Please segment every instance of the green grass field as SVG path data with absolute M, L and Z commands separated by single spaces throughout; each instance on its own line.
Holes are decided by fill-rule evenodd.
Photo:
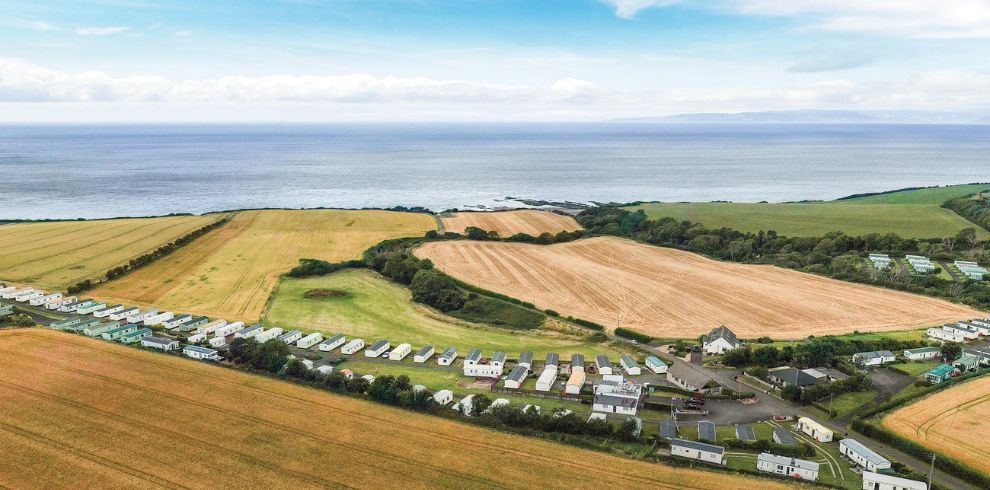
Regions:
M 838 336 L 839 339 L 851 341 L 854 340 L 861 340 L 865 341 L 872 340 L 878 340 L 884 338 L 905 341 L 926 339 L 926 333 L 927 329 L 915 329 L 911 330 L 884 332 L 879 332 L 855 333 Z M 752 348 L 757 348 L 762 345 L 769 345 L 780 348 L 789 345 L 796 345 L 804 340 L 799 340 L 795 341 L 776 341 L 769 344 L 752 344 Z
M 954 235 L 963 228 L 972 227 L 984 238 L 990 237 L 989 233 L 951 211 L 940 207 L 941 203 L 950 198 L 968 194 L 989 186 L 973 186 L 966 185 L 892 193 L 847 200 L 809 203 L 645 203 L 628 209 L 642 209 L 652 218 L 671 217 L 675 219 L 699 222 L 711 228 L 727 227 L 743 231 L 753 232 L 772 229 L 783 236 L 820 236 L 831 231 L 841 231 L 851 235 L 892 232 L 907 238 L 933 238 Z
M 911 362 L 902 363 L 894 365 L 899 369 L 906 372 L 910 375 L 916 377 L 920 376 L 940 364 L 940 361 L 915 361 Z
M 439 351 L 454 345 L 463 354 L 473 348 L 481 348 L 487 355 L 499 350 L 510 352 L 510 359 L 523 350 L 531 350 L 538 359 L 551 351 L 567 357 L 572 353 L 582 353 L 586 355 L 605 354 L 618 358 L 618 352 L 605 345 L 585 342 L 582 337 L 541 328 L 536 330 L 516 331 L 470 323 L 444 315 L 412 302 L 408 290 L 368 270 L 347 270 L 325 276 L 302 279 L 284 279 L 278 287 L 265 316 L 265 322 L 273 326 L 331 333 L 342 333 L 350 337 L 363 338 L 367 341 L 386 337 L 396 344 L 406 341 L 416 347 L 430 344 Z M 314 289 L 331 289 L 347 292 L 345 297 L 306 299 L 304 293 Z

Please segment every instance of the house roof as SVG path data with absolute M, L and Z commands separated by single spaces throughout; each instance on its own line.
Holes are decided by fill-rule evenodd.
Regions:
M 441 357 L 446 358 L 452 357 L 457 354 L 456 353 L 456 348 L 452 347 L 447 347 L 449 348 L 445 349 L 441 356 Z
M 597 404 L 616 406 L 626 408 L 635 408 L 638 404 L 638 398 L 630 397 L 617 396 L 610 394 L 596 394 L 594 398 L 594 403 Z
M 905 350 L 906 353 L 917 354 L 932 352 L 939 352 L 941 348 L 932 346 L 934 347 L 925 347 L 910 349 Z
M 559 365 L 559 354 L 555 353 L 548 353 L 546 357 L 545 365 Z
M 858 357 L 865 359 L 871 359 L 889 357 L 896 357 L 891 351 L 887 350 L 882 350 L 880 351 L 860 352 L 853 355 L 854 358 Z
M 607 356 L 603 355 L 596 355 L 596 364 L 600 367 L 611 367 L 611 363 Z
M 426 345 L 419 350 L 415 356 L 424 356 L 433 352 L 434 349 L 432 345 Z
M 490 362 L 499 362 L 504 363 L 506 359 L 507 355 L 506 353 L 502 351 L 497 351 L 492 357 Z
M 522 382 L 526 377 L 528 371 L 526 367 L 522 366 L 516 366 L 510 373 L 508 376 L 507 381 Z
M 187 350 L 204 354 L 217 354 L 216 350 L 194 345 L 186 345 L 183 350 Z
M 521 353 L 518 359 L 518 363 L 532 363 L 533 355 L 533 353 L 529 351 L 526 351 Z
M 819 471 L 819 464 L 809 461 L 789 457 L 779 456 L 764 452 L 759 454 L 758 461 L 765 461 L 774 464 L 776 464 L 813 471 Z
M 647 356 L 645 360 L 645 361 L 647 365 L 666 366 L 667 364 L 663 361 L 655 356 Z
M 159 344 L 160 345 L 166 345 L 174 343 L 178 343 L 178 341 L 176 340 L 160 337 L 153 336 L 149 336 L 142 339 L 142 342 Z
M 369 350 L 374 351 L 384 348 L 389 344 L 388 340 L 383 339 L 375 342 L 369 349 Z
M 774 427 L 773 430 L 774 434 L 775 434 L 782 445 L 796 445 L 797 441 L 794 435 L 787 429 L 783 427 Z
M 926 374 L 930 374 L 934 376 L 938 376 L 940 377 L 945 376 L 953 372 L 956 369 L 952 366 L 947 364 L 940 364 L 927 372 Z
M 684 381 L 688 384 L 697 388 L 702 388 L 712 381 L 712 378 L 702 372 L 694 370 L 688 367 L 683 363 L 676 363 L 668 368 L 668 374 L 680 379 Z
M 708 343 L 713 342 L 721 338 L 733 345 L 738 345 L 738 341 L 736 335 L 727 327 L 723 325 L 715 328 L 708 334 L 704 337 L 704 343 Z
M 583 354 L 572 354 L 571 359 L 571 366 L 573 367 L 577 366 L 578 367 L 584 367 L 584 362 L 585 360 Z
M 771 372 L 769 375 L 780 380 L 784 383 L 801 387 L 802 386 L 807 386 L 816 384 L 819 379 L 804 370 L 800 370 L 788 366 L 781 369 L 777 369 Z
M 466 355 L 465 361 L 478 361 L 481 357 L 481 350 L 477 348 L 471 350 L 467 356 Z
M 693 441 L 675 438 L 671 439 L 671 446 L 678 446 L 718 454 L 723 454 L 724 448 L 720 446 Z
M 620 361 L 623 366 L 630 368 L 638 367 L 638 363 L 629 355 L 623 355 L 620 357 Z
M 856 440 L 847 438 L 840 441 L 840 444 L 845 445 L 858 454 L 869 461 L 877 465 L 889 464 L 889 460 L 883 457 L 866 447 Z

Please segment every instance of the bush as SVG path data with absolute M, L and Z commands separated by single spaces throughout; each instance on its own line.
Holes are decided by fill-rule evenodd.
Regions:
M 426 304 L 444 312 L 448 312 L 462 308 L 465 303 L 465 297 L 452 279 L 439 271 L 431 270 L 418 270 L 413 278 L 410 287 L 414 301 Z
M 650 343 L 653 339 L 652 337 L 633 330 L 622 327 L 618 327 L 620 328 L 616 328 L 615 333 L 617 336 L 629 339 L 634 340 L 641 343 Z
M 543 314 L 506 302 L 482 296 L 475 295 L 467 300 L 460 309 L 449 311 L 447 313 L 458 318 L 474 322 L 487 323 L 498 326 L 515 329 L 533 329 L 541 327 L 545 319 Z

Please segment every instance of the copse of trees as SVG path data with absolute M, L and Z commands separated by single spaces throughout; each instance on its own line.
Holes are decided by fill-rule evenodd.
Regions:
M 231 361 L 238 365 L 246 366 L 256 370 L 277 374 L 288 364 L 290 351 L 288 345 L 276 339 L 272 339 L 260 344 L 254 338 L 236 338 L 230 343 L 228 352 Z
M 926 342 L 922 340 L 901 340 L 884 337 L 872 339 L 849 339 L 832 336 L 810 338 L 805 342 L 781 347 L 755 344 L 728 351 L 722 356 L 722 363 L 735 367 L 760 366 L 767 368 L 777 367 L 786 364 L 801 368 L 809 368 L 838 365 L 837 358 L 849 356 L 857 352 L 884 350 L 898 351 L 926 346 Z

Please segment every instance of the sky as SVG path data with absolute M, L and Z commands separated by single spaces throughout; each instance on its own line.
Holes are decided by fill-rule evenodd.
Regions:
M 208 0 L 0 1 L 0 122 L 354 121 L 594 121 L 684 113 L 814 109 L 957 111 L 990 115 L 990 0 Z

